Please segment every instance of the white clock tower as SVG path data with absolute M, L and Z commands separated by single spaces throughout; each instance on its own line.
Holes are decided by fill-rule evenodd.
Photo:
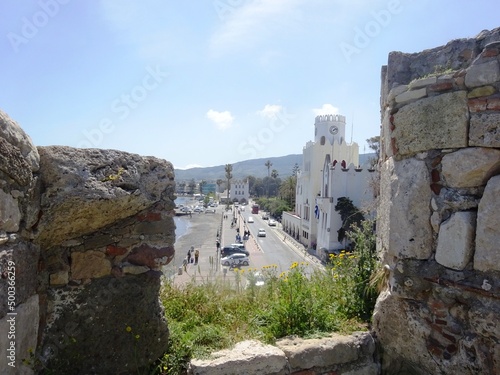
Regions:
M 345 116 L 339 115 L 320 115 L 315 117 L 315 142 L 320 145 L 330 144 L 331 146 L 336 140 L 338 144 L 339 143 L 345 143 L 345 133 L 346 121 Z

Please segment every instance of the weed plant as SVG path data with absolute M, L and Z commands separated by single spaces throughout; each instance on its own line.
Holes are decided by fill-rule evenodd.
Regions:
M 369 287 L 370 278 L 375 271 L 375 240 L 372 222 L 366 221 L 358 227 L 353 227 L 348 234 L 355 244 L 355 249 L 351 254 L 344 251 L 331 257 L 325 270 L 318 270 L 306 276 L 306 263 L 292 263 L 288 270 L 280 272 L 274 264 L 260 269 L 235 270 L 235 282 L 225 280 L 200 282 L 193 282 L 181 287 L 166 281 L 161 296 L 170 331 L 169 351 L 154 365 L 153 374 L 174 375 L 185 374 L 190 358 L 207 358 L 212 352 L 231 347 L 239 341 L 254 339 L 273 345 L 277 339 L 292 335 L 308 338 L 325 336 L 333 332 L 347 334 L 367 329 L 376 298 L 376 291 Z M 264 281 L 263 285 L 256 285 L 256 271 Z

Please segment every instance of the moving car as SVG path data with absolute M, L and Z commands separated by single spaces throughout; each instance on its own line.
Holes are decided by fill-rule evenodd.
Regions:
M 242 253 L 235 253 L 225 257 L 221 258 L 221 263 L 224 267 L 225 266 L 235 267 L 243 265 L 244 266 L 248 266 L 249 264 L 249 260 L 248 256 Z
M 266 237 L 266 233 L 265 229 L 261 228 L 259 229 L 258 230 L 258 237 Z
M 249 252 L 245 248 L 241 248 L 233 246 L 224 246 L 221 251 L 221 257 L 226 257 L 232 254 L 238 253 L 242 253 L 246 255 L 247 256 L 249 256 Z
M 250 223 L 254 223 L 254 220 L 252 216 L 249 216 L 247 222 Z
M 270 226 L 276 226 L 277 224 L 277 222 L 275 220 L 271 219 L 269 219 L 268 224 Z

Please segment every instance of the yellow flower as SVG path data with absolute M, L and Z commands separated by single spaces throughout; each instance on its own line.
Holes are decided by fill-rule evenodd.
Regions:
M 135 338 L 138 340 L 140 337 L 140 335 L 136 335 Z
M 126 329 L 127 332 L 131 332 L 132 330 L 133 329 L 129 326 L 127 326 Z

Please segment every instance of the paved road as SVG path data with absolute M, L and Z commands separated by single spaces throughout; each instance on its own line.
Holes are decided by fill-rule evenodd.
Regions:
M 278 227 L 269 227 L 266 221 L 258 215 L 252 215 L 247 208 L 244 212 L 232 211 L 225 211 L 223 206 L 219 206 L 215 214 L 195 214 L 190 220 L 190 232 L 176 241 L 176 257 L 173 263 L 163 269 L 166 276 L 173 279 L 176 284 L 185 284 L 191 281 L 202 282 L 208 280 L 212 281 L 219 279 L 236 282 L 236 277 L 234 271 L 220 265 L 220 254 L 216 252 L 215 244 L 217 233 L 220 233 L 221 247 L 229 245 L 235 242 L 237 232 L 236 227 L 231 227 L 231 222 L 235 217 L 241 234 L 247 228 L 251 233 L 250 239 L 245 242 L 246 248 L 250 253 L 250 267 L 259 269 L 267 265 L 277 265 L 279 272 L 286 271 L 293 262 L 307 262 L 306 272 L 311 272 L 316 268 L 322 268 L 321 264 L 317 258 L 308 254 L 302 245 L 298 244 L 288 236 L 284 242 L 285 233 Z M 188 264 L 185 272 L 182 268 L 182 261 L 191 245 L 200 250 L 199 264 Z M 257 230 L 263 227 L 266 231 L 266 237 L 257 237 Z M 254 216 L 255 223 L 246 223 L 248 216 Z M 182 272 L 178 271 L 180 266 Z

